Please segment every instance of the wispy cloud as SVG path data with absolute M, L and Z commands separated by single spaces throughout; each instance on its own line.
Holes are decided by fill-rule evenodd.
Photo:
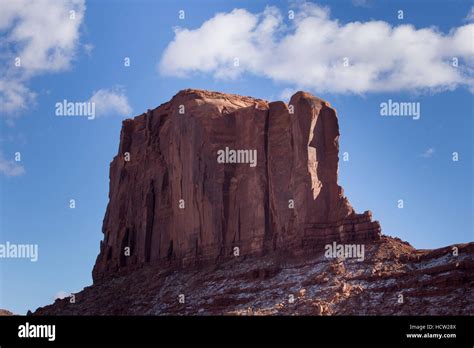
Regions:
M 428 148 L 427 150 L 420 154 L 420 157 L 425 158 L 431 158 L 435 153 L 435 149 L 433 148 Z
M 473 22 L 474 20 L 474 6 L 471 6 L 470 10 L 467 15 L 465 19 L 466 21 Z
M 32 92 L 29 88 L 25 86 L 24 82 L 20 80 L 13 79 L 7 80 L 9 79 L 1 80 L 0 78 L 0 107 L 3 112 L 7 114 L 12 114 L 20 112 L 27 109 L 29 105 L 30 106 L 35 103 L 36 93 Z
M 85 43 L 87 44 L 83 44 L 82 47 L 85 54 L 89 57 L 91 57 L 92 56 L 92 52 L 94 48 L 94 45 L 90 43 Z
M 472 42 L 473 24 L 456 27 L 445 34 L 433 27 L 417 28 L 408 24 L 393 25 L 384 21 L 373 21 L 343 23 L 331 17 L 328 8 L 308 3 L 303 3 L 295 7 L 295 19 L 290 19 L 276 7 L 268 7 L 261 13 L 252 13 L 243 9 L 236 9 L 227 13 L 218 13 L 195 29 L 176 28 L 174 40 L 168 44 L 159 63 L 159 71 L 165 75 L 184 77 L 196 74 L 208 74 L 218 79 L 227 78 L 236 78 L 245 73 L 269 78 L 277 82 L 300 87 L 318 92 L 351 93 L 428 90 L 434 92 L 465 86 L 470 87 L 474 85 L 473 71 L 474 53 Z M 451 65 L 453 57 L 457 57 L 460 63 L 458 67 Z
M 293 88 L 284 88 L 280 93 L 279 98 L 285 101 L 289 101 L 294 94 L 295 94 L 297 90 Z
M 13 177 L 22 175 L 26 172 L 25 171 L 24 167 L 18 163 L 12 160 L 6 160 L 2 154 L 0 154 L 0 173 L 8 177 Z
M 369 0 L 352 0 L 352 4 L 357 7 L 362 7 L 369 8 L 371 6 Z

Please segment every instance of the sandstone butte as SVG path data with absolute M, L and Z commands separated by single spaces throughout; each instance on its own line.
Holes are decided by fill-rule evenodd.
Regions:
M 341 314 L 473 314 L 474 298 L 471 289 L 474 283 L 474 243 L 460 244 L 436 250 L 417 250 L 401 240 L 382 235 L 379 222 L 373 220 L 370 212 L 356 213 L 338 184 L 339 127 L 336 112 L 329 103 L 304 92 L 296 92 L 288 104 L 222 93 L 188 89 L 179 92 L 168 102 L 135 118 L 123 121 L 118 153 L 111 163 L 109 201 L 103 224 L 104 237 L 93 271 L 93 285 L 76 294 L 73 304 L 67 298 L 37 310 L 34 315 L 63 314 L 149 314 L 299 314 L 312 315 Z M 365 246 L 365 261 L 324 257 L 325 245 L 334 243 L 343 244 L 361 244 Z M 253 168 L 247 163 L 218 163 L 218 151 L 226 148 L 237 150 L 256 150 L 258 160 Z

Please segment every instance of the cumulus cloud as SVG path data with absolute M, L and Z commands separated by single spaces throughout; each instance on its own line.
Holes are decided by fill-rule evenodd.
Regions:
M 128 99 L 123 88 L 117 87 L 111 89 L 102 89 L 95 91 L 89 101 L 95 103 L 95 111 L 97 116 L 115 115 L 122 116 L 127 116 L 131 114 L 132 110 L 129 104 Z
M 85 0 L 67 0 L 63 1 L 49 0 L 3 0 L 1 3 L 0 20 L 0 106 L 1 114 L 8 115 L 20 111 L 34 101 L 35 93 L 28 88 L 28 82 L 32 77 L 43 74 L 62 71 L 69 68 L 75 55 L 80 34 L 79 30 L 85 13 Z
M 167 46 L 159 63 L 159 70 L 164 75 L 186 77 L 195 74 L 209 74 L 216 78 L 235 78 L 245 73 L 269 78 L 277 82 L 321 92 L 356 93 L 414 90 L 440 91 L 465 86 L 472 90 L 474 78 L 474 49 L 472 43 L 474 23 L 454 28 L 446 34 L 433 27 L 418 29 L 408 24 L 395 26 L 383 21 L 375 21 L 342 23 L 336 19 L 331 18 L 329 9 L 308 3 L 301 3 L 295 10 L 295 18 L 291 20 L 275 7 L 268 7 L 261 13 L 251 13 L 243 9 L 236 9 L 227 13 L 219 13 L 194 30 L 176 27 L 174 40 Z M 458 67 L 453 66 L 453 57 L 458 59 Z
M 6 176 L 11 177 L 23 175 L 25 172 L 25 170 L 23 166 L 12 160 L 8 160 L 4 158 L 2 154 L 0 154 L 0 173 L 1 173 Z

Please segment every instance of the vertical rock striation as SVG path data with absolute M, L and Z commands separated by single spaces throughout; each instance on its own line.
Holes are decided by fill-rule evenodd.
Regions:
M 202 263 L 213 263 L 232 256 L 236 250 L 242 255 L 278 253 L 299 255 L 323 250 L 325 243 L 379 240 L 381 231 L 379 223 L 372 220 L 370 212 L 356 214 L 337 183 L 339 126 L 335 110 L 326 102 L 305 92 L 297 92 L 287 104 L 228 94 L 196 90 L 184 90 L 157 108 L 123 123 L 118 154 L 111 163 L 109 202 L 103 224 L 104 239 L 93 272 L 94 281 L 138 268 L 147 263 L 162 263 L 166 267 L 186 267 Z M 244 149 L 237 158 L 248 159 L 249 151 L 256 151 L 256 163 L 219 163 L 218 152 Z

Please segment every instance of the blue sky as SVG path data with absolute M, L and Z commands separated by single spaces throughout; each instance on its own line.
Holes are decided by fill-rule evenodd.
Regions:
M 338 111 L 341 132 L 340 151 L 349 153 L 349 161 L 339 163 L 339 181 L 356 211 L 371 210 L 386 234 L 399 237 L 418 248 L 434 248 L 473 240 L 473 59 L 472 3 L 465 1 L 400 1 L 344 1 L 308 3 L 281 1 L 150 1 L 40 2 L 40 9 L 20 1 L 6 0 L 4 14 L 0 16 L 0 187 L 0 243 L 39 244 L 38 262 L 21 259 L 0 258 L 0 307 L 21 314 L 52 302 L 56 294 L 76 292 L 92 283 L 91 273 L 102 237 L 101 226 L 108 199 L 108 165 L 117 152 L 122 119 L 140 114 L 168 100 L 182 88 L 199 88 L 253 96 L 271 100 L 286 99 L 293 91 L 304 89 L 329 101 Z M 92 98 L 98 102 L 97 116 L 93 121 L 82 117 L 56 117 L 55 104 L 64 100 L 86 101 Z M 421 119 L 380 116 L 380 103 L 388 101 L 420 102 Z M 292 36 L 299 28 L 287 18 L 288 10 L 295 10 L 297 24 L 307 20 L 312 33 Z M 353 62 L 355 74 L 343 73 L 337 62 L 339 49 Z M 35 24 L 47 14 L 51 25 L 35 35 Z M 227 75 L 235 50 L 240 57 L 241 67 Z M 406 35 L 394 35 L 395 27 L 412 24 Z M 328 28 L 326 43 L 316 43 L 318 34 Z M 24 65 L 16 71 L 11 64 L 19 55 Z M 459 68 L 446 67 L 454 56 L 459 57 Z M 204 45 L 210 32 L 218 35 L 213 43 Z M 376 40 L 371 50 L 361 48 L 367 40 Z M 58 36 L 50 42 L 40 39 L 48 36 L 48 30 Z M 75 9 L 75 21 L 63 16 Z M 452 152 L 459 152 L 459 162 L 452 161 Z M 76 200 L 76 209 L 69 209 L 69 199 Z M 14 162 L 15 152 L 21 152 L 21 162 Z M 396 207 L 399 199 L 405 201 L 403 210 Z M 404 10 L 404 20 L 397 19 L 399 9 Z M 124 67 L 124 57 L 130 57 L 130 67 Z M 180 9 L 185 11 L 185 20 L 178 17 Z M 365 25 L 381 20 L 373 28 Z M 267 19 L 270 27 L 259 25 Z M 202 29 L 207 20 L 209 31 Z

